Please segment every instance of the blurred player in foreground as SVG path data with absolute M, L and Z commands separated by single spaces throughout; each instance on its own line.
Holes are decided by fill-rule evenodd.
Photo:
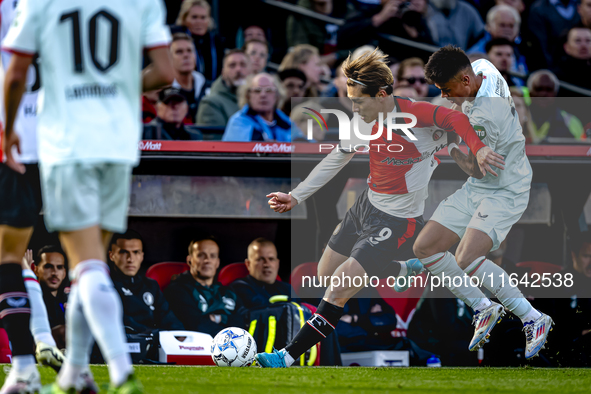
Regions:
M 423 226 L 424 202 L 428 195 L 428 183 L 439 162 L 434 154 L 447 145 L 446 131 L 453 131 L 465 138 L 470 148 L 476 155 L 481 166 L 488 171 L 491 164 L 500 165 L 502 158 L 481 142 L 464 114 L 425 102 L 415 102 L 410 99 L 392 96 L 394 78 L 381 53 L 376 50 L 354 60 L 349 57 L 342 66 L 346 76 L 348 96 L 353 103 L 353 111 L 366 123 L 376 122 L 372 130 L 372 135 L 383 133 L 381 137 L 365 142 L 370 148 L 370 174 L 368 179 L 369 189 L 363 192 L 335 230 L 318 265 L 318 278 L 334 276 L 367 277 L 405 276 L 406 280 L 422 271 L 423 267 L 417 259 L 398 263 L 412 257 L 412 246 L 417 234 Z M 280 368 L 289 366 L 302 354 L 333 331 L 343 313 L 343 308 L 347 301 L 363 288 L 364 284 L 357 286 L 354 281 L 329 288 L 315 313 L 285 349 L 271 353 L 260 353 L 255 357 L 262 367 Z M 303 182 L 289 194 L 277 192 L 268 195 L 270 207 L 277 212 L 286 212 L 309 197 L 333 178 L 354 156 L 355 150 L 345 148 L 345 141 L 341 141 L 341 145 L 324 158 Z M 388 142 L 386 131 L 387 116 L 395 117 L 397 113 L 411 113 L 418 121 L 409 133 L 414 139 L 396 129 Z M 394 154 L 390 153 L 386 145 L 402 146 Z M 384 124 L 379 124 L 379 113 L 388 115 L 383 118 Z M 395 286 L 396 291 L 406 290 Z
M 33 355 L 34 349 L 38 362 L 59 370 L 64 359 L 52 336 L 40 285 L 31 269 L 32 251 L 24 252 L 28 244 L 41 208 L 41 190 L 39 175 L 36 135 L 37 113 L 36 109 L 40 80 L 37 70 L 37 62 L 34 58 L 31 65 L 26 71 L 26 91 L 17 110 L 15 131 L 5 135 L 2 140 L 6 144 L 18 137 L 20 141 L 20 151 L 6 150 L 6 162 L 0 164 L 0 270 L 0 316 L 12 346 L 12 367 L 0 390 L 1 394 L 24 390 L 40 388 L 40 382 Z M 1 2 L 0 7 L 0 35 L 3 42 L 15 16 L 16 2 Z M 7 70 L 12 57 L 10 52 L 2 52 L 3 69 Z M 2 148 L 0 152 L 0 159 L 4 157 Z M 37 346 L 35 351 L 32 338 Z
M 485 257 L 489 252 L 497 249 L 512 227 L 520 218 L 528 205 L 532 174 L 532 169 L 525 153 L 525 139 L 509 89 L 502 75 L 489 61 L 481 59 L 471 64 L 465 53 L 457 47 L 447 46 L 432 54 L 426 68 L 426 77 L 442 91 L 442 96 L 461 107 L 484 143 L 503 155 L 506 167 L 499 166 L 500 172 L 481 173 L 472 154 L 464 155 L 453 141 L 448 147 L 451 156 L 470 177 L 461 189 L 441 202 L 415 243 L 413 252 L 434 275 L 456 277 L 465 274 L 474 277 L 496 297 L 503 306 L 484 297 L 473 298 L 460 287 L 448 286 L 451 291 L 474 310 L 475 334 L 469 346 L 469 350 L 477 350 L 485 344 L 492 329 L 505 313 L 503 305 L 523 321 L 526 338 L 525 359 L 535 357 L 543 347 L 553 322 L 550 317 L 534 309 L 517 287 L 511 286 L 507 273 L 500 267 Z M 447 250 L 460 240 L 455 257 Z
M 124 232 L 126 227 L 131 169 L 139 161 L 138 144 L 141 133 L 140 116 L 140 94 L 170 84 L 174 78 L 168 47 L 170 36 L 164 24 L 164 14 L 162 1 L 123 2 L 116 0 L 23 0 L 18 3 L 14 22 L 3 43 L 4 49 L 14 53 L 5 79 L 6 132 L 5 151 L 19 148 L 19 140 L 13 129 L 16 113 L 24 90 L 27 70 L 35 54 L 39 55 L 44 98 L 40 104 L 38 124 L 39 157 L 46 225 L 49 231 L 60 231 L 60 240 L 68 256 L 72 284 L 66 316 L 68 354 L 56 382 L 43 391 L 51 393 L 75 392 L 82 390 L 79 377 L 87 368 L 91 346 L 95 338 L 109 366 L 110 392 L 142 393 L 141 384 L 134 376 L 123 330 L 121 301 L 109 277 L 105 251 L 113 231 Z M 140 76 L 143 48 L 147 50 L 153 64 Z M 18 392 L 33 392 L 30 387 Z

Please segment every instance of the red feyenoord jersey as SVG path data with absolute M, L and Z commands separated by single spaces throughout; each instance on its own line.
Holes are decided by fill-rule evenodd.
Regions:
M 435 168 L 440 162 L 433 154 L 447 146 L 447 136 L 446 131 L 453 131 L 464 139 L 474 154 L 481 148 L 485 146 L 480 140 L 469 122 L 469 118 L 460 112 L 425 102 L 415 102 L 409 99 L 398 97 L 394 97 L 397 113 L 411 113 L 417 117 L 417 125 L 411 129 L 417 140 L 412 140 L 399 130 L 393 130 L 392 135 L 392 140 L 387 140 L 387 131 L 385 125 L 376 123 L 371 134 L 382 133 L 380 137 L 370 142 L 370 174 L 367 181 L 371 190 L 383 194 L 404 194 L 422 189 L 427 185 Z M 397 144 L 402 146 L 402 151 L 394 153 L 388 151 L 388 146 Z M 394 123 L 411 123 L 409 118 L 398 118 Z M 394 146 L 390 149 L 394 151 L 400 150 L 400 146 Z

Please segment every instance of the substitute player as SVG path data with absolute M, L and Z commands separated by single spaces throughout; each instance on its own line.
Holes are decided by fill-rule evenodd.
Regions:
M 318 277 L 335 276 L 361 277 L 365 275 L 382 277 L 400 275 L 409 277 L 420 272 L 423 268 L 419 262 L 401 264 L 394 260 L 405 260 L 412 257 L 412 245 L 423 224 L 424 202 L 428 195 L 428 183 L 438 163 L 435 153 L 447 145 L 446 131 L 452 131 L 465 138 L 471 150 L 475 152 L 482 166 L 490 170 L 489 164 L 500 164 L 502 158 L 482 143 L 471 126 L 467 117 L 459 112 L 430 104 L 392 96 L 393 77 L 380 52 L 376 50 L 354 60 L 349 57 L 343 64 L 343 70 L 348 79 L 347 90 L 353 104 L 353 109 L 367 124 L 377 120 L 380 112 L 395 118 L 395 113 L 410 113 L 416 115 L 417 123 L 412 129 L 415 141 L 400 131 L 391 135 L 393 140 L 387 141 L 386 126 L 376 122 L 371 135 L 382 133 L 380 137 L 369 142 L 370 174 L 368 179 L 369 189 L 363 192 L 335 230 L 319 263 Z M 289 367 L 300 355 L 331 333 L 342 315 L 344 304 L 363 287 L 343 282 L 340 287 L 329 287 L 316 312 L 285 349 L 271 353 L 260 353 L 255 357 L 262 367 Z M 268 195 L 271 208 L 278 212 L 286 212 L 309 197 L 336 175 L 354 156 L 354 150 L 346 151 L 342 140 L 341 146 L 327 155 L 303 182 L 289 194 L 276 192 Z M 386 146 L 397 144 L 403 147 L 402 152 L 390 153 Z M 478 297 L 481 291 L 473 288 L 470 296 Z
M 520 218 L 528 205 L 532 171 L 525 152 L 525 138 L 506 82 L 496 68 L 487 60 L 478 60 L 471 64 L 464 52 L 457 47 L 446 46 L 433 54 L 425 68 L 426 77 L 440 89 L 443 97 L 462 107 L 483 142 L 505 157 L 506 167 L 499 166 L 500 172 L 481 173 L 477 168 L 473 155 L 464 155 L 453 142 L 448 148 L 453 158 L 470 177 L 460 190 L 441 202 L 415 243 L 413 252 L 434 275 L 460 276 L 464 273 L 476 278 L 507 308 L 523 321 L 526 338 L 525 358 L 529 359 L 537 355 L 545 343 L 553 322 L 550 317 L 534 309 L 517 288 L 510 285 L 509 277 L 503 269 L 485 257 L 489 252 L 497 249 L 512 227 Z M 504 307 L 487 299 L 469 299 L 455 289 L 450 289 L 474 310 L 475 334 L 469 346 L 469 350 L 477 350 L 486 342 L 491 330 L 504 314 Z M 460 240 L 455 257 L 447 250 Z
M 174 76 L 168 50 L 170 36 L 164 22 L 163 3 L 158 0 L 131 2 L 115 0 L 22 0 L 18 5 L 15 20 L 4 42 L 4 48 L 14 55 L 8 70 L 5 91 L 7 150 L 20 146 L 13 130 L 15 116 L 24 89 L 26 72 L 36 52 L 42 60 L 39 68 L 43 84 L 38 119 L 38 143 L 45 218 L 47 229 L 59 231 L 61 242 L 68 256 L 72 285 L 66 316 L 68 354 L 55 384 L 48 388 L 48 392 L 57 393 L 80 390 L 78 379 L 88 365 L 90 348 L 95 338 L 108 364 L 112 392 L 142 393 L 141 384 L 134 377 L 123 328 L 121 302 L 109 278 L 105 252 L 112 232 L 125 232 L 128 204 L 131 169 L 139 160 L 138 144 L 141 133 L 140 98 L 141 90 L 150 91 L 171 83 Z M 140 76 L 143 48 L 147 49 L 153 65 Z

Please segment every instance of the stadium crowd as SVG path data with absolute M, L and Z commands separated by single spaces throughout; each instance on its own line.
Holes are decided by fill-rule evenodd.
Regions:
M 356 57 L 378 46 L 389 58 L 389 63 L 395 77 L 395 94 L 447 105 L 438 98 L 439 90 L 427 84 L 422 67 L 432 52 L 421 47 L 390 40 L 388 35 L 435 47 L 453 44 L 465 50 L 472 60 L 483 58 L 490 60 L 504 75 L 515 96 L 522 97 L 524 130 L 528 143 L 545 143 L 551 139 L 590 140 L 591 120 L 582 101 L 549 100 L 537 98 L 586 96 L 577 87 L 591 90 L 591 0 L 342 0 L 283 0 L 322 17 L 331 17 L 325 21 L 296 13 L 288 13 L 263 2 L 254 0 L 235 2 L 220 0 L 215 2 L 221 11 L 230 6 L 233 12 L 220 12 L 217 20 L 213 18 L 211 5 L 205 0 L 167 0 L 168 20 L 174 38 L 170 49 L 175 71 L 174 87 L 180 94 L 164 95 L 154 92 L 146 93 L 143 99 L 144 139 L 251 141 L 306 141 L 302 129 L 306 124 L 300 111 L 291 111 L 291 98 L 345 98 L 346 90 L 340 65 L 350 52 Z M 332 136 L 317 130 L 313 141 L 321 141 Z M 350 105 L 344 101 L 341 106 L 348 109 Z

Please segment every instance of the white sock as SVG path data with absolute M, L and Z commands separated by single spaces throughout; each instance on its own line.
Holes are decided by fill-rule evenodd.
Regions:
M 12 366 L 15 370 L 16 372 L 20 372 L 33 365 L 35 365 L 35 359 L 33 355 L 21 355 L 19 356 L 13 356 L 12 359 Z
M 453 254 L 447 252 L 445 253 L 439 253 L 424 259 L 420 259 L 424 266 L 435 276 L 441 278 L 441 284 L 445 285 L 454 295 L 460 299 L 475 311 L 480 311 L 488 306 L 492 303 L 482 292 L 478 287 L 471 285 L 469 279 L 458 265 Z M 457 279 L 453 280 L 458 277 L 463 279 Z
M 51 333 L 51 329 L 49 325 L 48 317 L 46 307 L 44 303 L 42 291 L 41 287 L 33 271 L 27 269 L 22 271 L 22 274 L 27 292 L 31 308 L 30 325 L 30 329 L 36 344 L 40 342 L 46 343 L 47 345 L 56 346 L 55 341 Z
M 285 351 L 285 355 L 284 358 L 286 366 L 289 367 L 295 362 L 294 358 L 285 350 L 285 348 L 280 351 Z
M 116 387 L 124 383 L 133 371 L 131 359 L 127 350 L 126 339 L 123 324 L 123 316 L 121 300 L 108 274 L 108 267 L 104 262 L 97 260 L 87 260 L 78 264 L 75 270 L 78 281 L 80 297 L 86 319 L 94 337 L 95 338 L 108 365 L 111 383 Z
M 408 272 L 408 271 L 407 267 L 406 262 L 399 262 L 400 266 L 401 264 L 401 269 L 399 275 L 399 277 L 406 276 Z
M 532 307 L 531 311 L 522 318 L 521 319 L 523 323 L 530 322 L 534 321 L 541 317 L 542 315 L 539 311 Z
M 90 354 L 94 339 L 84 315 L 80 299 L 78 284 L 74 283 L 71 287 L 66 310 L 66 358 L 60 371 L 58 378 L 58 384 L 64 391 L 74 387 L 81 372 L 84 368 L 88 366 Z
M 483 286 L 487 288 L 505 307 L 525 322 L 524 318 L 529 315 L 534 316 L 538 315 L 536 318 L 540 316 L 539 312 L 535 310 L 526 298 L 522 294 L 518 288 L 511 286 L 509 277 L 504 270 L 493 262 L 485 258 L 485 256 L 481 256 L 471 263 L 465 270 L 466 274 L 472 277 L 477 277 Z

